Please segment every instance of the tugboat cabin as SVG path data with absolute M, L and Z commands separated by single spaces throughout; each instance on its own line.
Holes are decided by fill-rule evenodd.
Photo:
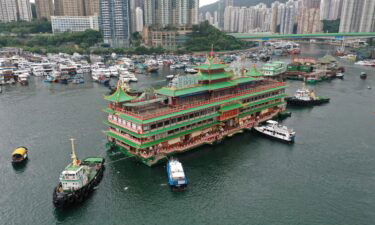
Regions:
M 83 186 L 88 182 L 88 178 L 86 174 L 84 172 L 84 167 L 82 166 L 76 166 L 71 164 L 66 167 L 66 169 L 61 173 L 60 178 L 60 180 L 63 191 L 73 191 L 79 189 Z

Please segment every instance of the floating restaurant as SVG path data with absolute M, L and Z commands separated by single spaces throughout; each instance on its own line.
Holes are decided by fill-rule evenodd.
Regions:
M 143 93 L 136 93 L 128 91 L 126 87 L 119 84 L 115 93 L 104 98 L 110 102 L 104 111 L 109 115 L 105 123 L 110 128 L 105 132 L 108 140 L 108 148 L 121 151 L 125 154 L 133 157 L 150 166 L 155 164 L 171 155 L 184 152 L 205 144 L 214 144 L 225 138 L 252 128 L 260 123 L 270 119 L 279 113 L 285 110 L 285 87 L 285 83 L 258 77 L 251 77 L 245 74 L 239 75 L 226 71 L 227 65 L 219 64 L 217 60 L 211 57 L 207 62 L 195 68 L 199 71 L 196 75 L 175 76 L 168 86 L 154 91 L 147 91 Z

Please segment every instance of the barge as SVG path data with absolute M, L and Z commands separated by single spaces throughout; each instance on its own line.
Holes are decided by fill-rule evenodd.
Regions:
M 245 74 L 236 74 L 226 71 L 227 65 L 221 64 L 216 58 L 210 57 L 205 63 L 195 68 L 199 73 L 193 75 L 177 76 L 171 80 L 168 86 L 154 91 L 149 90 L 145 93 L 136 95 L 132 94 L 119 82 L 117 89 L 112 95 L 104 97 L 110 102 L 104 111 L 109 114 L 104 123 L 109 127 L 105 133 L 108 139 L 107 148 L 113 150 L 122 152 L 150 166 L 166 160 L 169 156 L 184 152 L 206 144 L 214 144 L 229 136 L 248 130 L 284 111 L 286 107 L 285 98 L 286 83 L 268 79 L 251 77 Z

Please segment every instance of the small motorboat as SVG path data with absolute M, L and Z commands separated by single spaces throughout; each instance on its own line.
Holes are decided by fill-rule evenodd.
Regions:
M 367 74 L 365 72 L 361 72 L 360 77 L 362 79 L 366 79 L 367 78 Z
M 177 159 L 171 158 L 168 162 L 167 166 L 168 182 L 169 185 L 173 191 L 182 191 L 186 189 L 188 182 L 188 181 L 185 175 L 182 165 Z
M 287 127 L 280 124 L 276 121 L 272 120 L 268 120 L 266 123 L 266 125 L 260 126 L 255 127 L 254 129 L 258 132 L 264 135 L 280 140 L 290 143 L 293 143 L 295 139 L 295 131 L 292 130 L 287 128 Z
M 12 156 L 12 163 L 14 164 L 18 164 L 23 162 L 27 160 L 28 158 L 28 149 L 25 147 L 22 146 L 17 148 L 13 151 Z
M 336 76 L 337 78 L 342 79 L 344 78 L 344 74 L 342 73 L 337 73 Z
M 166 78 L 168 80 L 170 80 L 174 78 L 176 76 L 172 74 L 173 75 L 167 75 Z

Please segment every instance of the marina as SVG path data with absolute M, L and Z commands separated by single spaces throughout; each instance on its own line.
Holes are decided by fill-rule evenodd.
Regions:
M 216 145 L 205 145 L 178 156 L 189 176 L 189 188 L 183 193 L 173 193 L 167 188 L 166 163 L 150 168 L 131 158 L 124 160 L 127 156 L 115 151 L 106 151 L 104 147 L 107 141 L 102 131 L 107 131 L 109 127 L 101 122 L 109 115 L 101 110 L 107 108 L 109 102 L 102 98 L 108 95 L 108 88 L 92 80 L 91 74 L 82 74 L 86 83 L 78 84 L 45 83 L 43 77 L 30 76 L 28 86 L 18 84 L 2 86 L 3 92 L 0 96 L 1 139 L 0 148 L 0 164 L 2 189 L 8 194 L 0 197 L 3 206 L 0 210 L 0 217 L 5 221 L 13 221 L 18 224 L 84 223 L 91 220 L 96 224 L 119 224 L 126 220 L 128 224 L 192 224 L 198 220 L 208 224 L 215 224 L 218 220 L 225 224 L 246 224 L 243 218 L 258 224 L 301 224 L 303 220 L 308 224 L 370 224 L 375 220 L 373 188 L 374 154 L 373 147 L 375 143 L 370 133 L 375 133 L 374 106 L 374 91 L 367 88 L 374 85 L 375 79 L 371 68 L 348 63 L 345 67 L 345 80 L 338 79 L 316 84 L 314 88 L 319 95 L 331 97 L 332 102 L 322 107 L 289 110 L 293 115 L 282 123 L 298 132 L 298 137 L 292 146 L 263 138 L 246 131 L 236 135 L 228 136 Z M 80 140 L 77 144 L 80 156 L 104 156 L 107 162 L 105 176 L 100 185 L 87 200 L 73 210 L 59 211 L 53 207 L 51 193 L 60 172 L 70 161 L 68 155 L 70 151 L 68 138 L 72 136 Z M 156 73 L 135 75 L 138 80 L 130 86 L 144 90 L 153 86 L 156 90 L 168 85 L 166 78 L 171 70 L 160 67 Z M 27 164 L 20 168 L 13 168 L 9 157 L 12 149 L 23 144 L 32 151 Z M 301 46 L 301 56 L 321 58 L 326 54 L 325 48 L 312 44 Z M 286 95 L 292 96 L 302 83 L 298 81 L 287 81 Z M 26 212 L 32 211 L 32 217 L 18 217 L 19 210 Z M 367 80 L 358 79 L 362 71 L 367 73 Z M 276 59 L 289 63 L 290 57 Z M 163 215 L 171 213 L 177 217 L 167 218 Z M 175 205 L 176 207 L 162 207 L 166 205 Z

